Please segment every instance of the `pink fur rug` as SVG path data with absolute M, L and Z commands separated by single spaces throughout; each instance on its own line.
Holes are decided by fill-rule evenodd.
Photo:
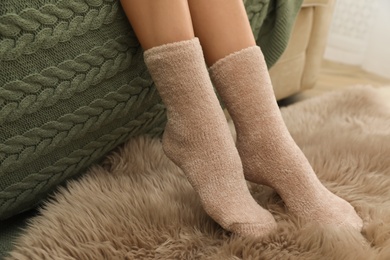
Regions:
M 236 237 L 226 232 L 208 217 L 203 210 L 196 194 L 180 170 L 164 156 L 159 140 L 141 137 L 129 141 L 125 145 L 108 156 L 103 164 L 94 166 L 80 180 L 68 182 L 67 188 L 62 188 L 41 208 L 39 216 L 32 219 L 25 233 L 17 242 L 17 246 L 8 259 L 225 259 L 365 259 L 390 259 L 390 107 L 384 103 L 376 90 L 364 87 L 333 93 L 298 103 L 282 109 L 283 116 L 294 138 L 309 159 L 322 182 L 331 190 L 351 203 L 366 223 L 361 233 L 306 222 L 288 214 L 280 198 L 270 188 L 250 184 L 252 194 L 261 205 L 270 210 L 278 221 L 278 230 L 262 239 Z

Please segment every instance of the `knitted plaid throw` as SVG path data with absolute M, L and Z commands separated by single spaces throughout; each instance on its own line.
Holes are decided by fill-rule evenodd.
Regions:
M 0 219 L 4 219 L 34 206 L 49 193 L 52 189 L 65 180 L 80 173 L 87 167 L 130 137 L 142 134 L 158 135 L 162 132 L 166 120 L 164 107 L 143 62 L 143 54 L 139 44 L 117 0 L 44 0 L 40 1 L 2 0 L 0 6 Z M 283 51 L 287 43 L 290 30 L 301 1 L 276 1 L 247 0 L 245 3 L 254 33 L 264 51 L 269 65 L 273 64 Z

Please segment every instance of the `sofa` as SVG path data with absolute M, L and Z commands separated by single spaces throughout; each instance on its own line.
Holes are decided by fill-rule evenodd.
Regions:
M 308 89 L 313 88 L 317 80 L 319 73 L 321 64 L 327 41 L 327 35 L 330 28 L 331 20 L 335 3 L 335 0 L 304 0 L 300 11 L 296 19 L 288 45 L 286 49 L 275 65 L 270 68 L 270 74 L 274 89 L 276 98 L 280 100 Z

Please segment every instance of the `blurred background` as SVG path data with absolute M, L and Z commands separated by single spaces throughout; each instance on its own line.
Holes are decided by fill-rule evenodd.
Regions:
M 330 30 L 324 58 L 331 61 L 358 66 L 365 71 L 390 79 L 390 1 L 386 0 L 338 0 L 336 4 Z
M 270 70 L 276 94 L 282 105 L 287 105 L 298 101 L 327 93 L 332 91 L 360 85 L 369 85 L 384 90 L 387 99 L 390 100 L 390 0 L 304 0 L 302 7 L 298 15 L 289 45 L 287 49 L 276 66 Z

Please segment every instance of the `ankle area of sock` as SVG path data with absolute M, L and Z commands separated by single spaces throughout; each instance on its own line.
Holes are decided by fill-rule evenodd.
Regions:
M 200 48 L 201 49 L 200 43 L 198 38 L 194 36 L 194 38 L 186 40 L 175 42 L 168 43 L 161 45 L 153 47 L 144 51 L 144 59 L 147 60 L 153 59 L 155 56 L 174 55 L 183 54 L 181 49 L 192 49 L 196 50 Z
M 182 70 L 186 68 L 188 64 L 204 65 L 205 64 L 202 47 L 201 46 L 198 38 L 195 38 L 178 42 L 169 43 L 154 47 L 147 50 L 143 54 L 145 63 L 148 69 L 152 75 L 168 69 L 177 70 Z
M 212 86 L 205 62 L 202 49 L 198 38 L 192 38 L 194 39 L 171 43 L 154 47 L 145 51 L 144 56 L 145 63 L 159 93 L 164 103 L 167 107 L 168 111 L 173 110 L 171 114 L 182 114 L 183 110 L 187 112 L 197 112 L 200 108 L 204 108 L 208 104 L 213 103 L 216 99 Z
M 231 73 L 238 69 L 242 70 L 248 67 L 246 66 L 253 65 L 254 60 L 256 62 L 264 63 L 264 66 L 266 66 L 265 60 L 262 52 L 259 46 L 250 46 L 241 50 L 231 53 L 215 62 L 214 64 L 209 67 L 209 72 L 211 77 L 217 79 L 221 77 L 225 77 Z
M 236 52 L 232 53 L 218 61 L 209 68 L 210 77 L 214 85 L 221 97 L 233 119 L 233 121 L 238 120 L 243 120 L 254 119 L 258 116 L 269 115 L 268 111 L 274 110 L 277 106 L 267 66 L 262 53 L 258 46 L 251 46 Z

